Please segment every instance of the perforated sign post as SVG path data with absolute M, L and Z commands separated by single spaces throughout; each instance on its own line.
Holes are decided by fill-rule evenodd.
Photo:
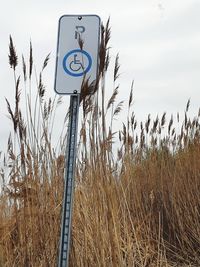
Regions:
M 79 102 L 81 90 L 84 81 L 91 83 L 95 81 L 97 77 L 98 63 L 98 56 L 100 32 L 100 18 L 95 15 L 65 15 L 60 18 L 59 23 L 56 64 L 55 81 L 54 90 L 55 88 L 56 93 L 64 95 L 70 95 L 70 104 L 69 121 L 67 141 L 66 156 L 65 179 L 65 184 L 63 202 L 62 221 L 59 256 L 58 267 L 67 267 L 69 261 L 70 239 L 72 214 L 74 183 L 74 179 L 76 156 L 77 132 L 78 120 Z

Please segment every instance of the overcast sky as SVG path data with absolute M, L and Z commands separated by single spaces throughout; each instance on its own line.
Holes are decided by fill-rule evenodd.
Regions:
M 62 14 L 98 14 L 105 23 L 110 15 L 112 31 L 111 53 L 113 57 L 119 52 L 121 67 L 121 75 L 119 81 L 121 85 L 120 98 L 126 100 L 129 92 L 132 80 L 134 79 L 134 109 L 138 120 L 144 120 L 150 112 L 153 117 L 166 111 L 170 114 L 184 110 L 187 100 L 191 97 L 191 111 L 195 116 L 200 105 L 200 93 L 199 89 L 200 65 L 200 0 L 128 0 L 124 1 L 104 0 L 81 0 L 71 1 L 33 0 L 5 1 L 1 0 L 0 19 L 0 88 L 1 92 L 0 101 L 0 151 L 4 149 L 10 129 L 5 102 L 5 97 L 10 100 L 14 99 L 13 76 L 8 64 L 8 47 L 9 35 L 12 35 L 19 55 L 28 53 L 29 40 L 32 40 L 36 65 L 38 69 L 46 55 L 51 51 L 51 59 L 46 76 L 47 89 L 53 94 L 56 43 L 58 20 Z M 113 90 L 108 81 L 108 90 Z

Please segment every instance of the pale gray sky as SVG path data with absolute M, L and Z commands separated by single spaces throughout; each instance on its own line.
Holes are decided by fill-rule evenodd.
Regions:
M 12 35 L 19 55 L 28 53 L 29 40 L 32 40 L 36 65 L 39 69 L 46 55 L 51 51 L 51 60 L 45 76 L 48 90 L 53 94 L 54 71 L 58 18 L 64 14 L 98 14 L 105 22 L 110 15 L 112 31 L 111 52 L 113 58 L 119 51 L 121 67 L 121 75 L 119 81 L 121 85 L 120 98 L 127 99 L 130 89 L 131 81 L 135 79 L 134 92 L 134 109 L 138 120 L 144 120 L 150 112 L 153 117 L 158 113 L 160 114 L 165 111 L 169 114 L 184 110 L 187 100 L 191 97 L 191 113 L 196 114 L 199 107 L 200 92 L 199 88 L 200 66 L 200 54 L 199 50 L 200 44 L 200 0 L 133 0 L 119 1 L 95 0 L 85 1 L 81 0 L 73 1 L 62 0 L 56 1 L 48 0 L 36 0 L 4 1 L 0 0 L 1 4 L 0 15 L 0 84 L 1 88 L 0 105 L 0 151 L 4 149 L 10 129 L 9 121 L 6 117 L 7 113 L 5 101 L 5 96 L 10 100 L 14 99 L 13 76 L 8 64 L 8 45 L 9 35 Z M 108 82 L 107 90 L 112 90 L 112 83 Z

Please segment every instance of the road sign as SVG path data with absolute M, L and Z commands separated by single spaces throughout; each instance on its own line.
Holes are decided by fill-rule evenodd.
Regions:
M 76 158 L 76 148 L 77 136 L 78 116 L 79 106 L 81 87 L 84 81 L 87 80 L 91 83 L 97 78 L 98 58 L 100 31 L 100 18 L 95 15 L 65 15 L 60 18 L 59 23 L 57 53 L 56 65 L 55 82 L 54 90 L 59 94 L 67 94 L 71 95 L 70 105 L 69 120 L 68 134 L 66 154 L 65 183 L 63 202 L 62 223 L 58 267 L 67 267 L 69 262 L 70 239 L 71 231 L 72 210 L 73 202 L 74 178 Z
M 68 94 L 72 95 L 80 92 L 83 81 L 89 79 L 90 84 L 95 80 L 97 76 L 98 60 L 99 40 L 100 32 L 100 18 L 96 15 L 65 15 L 60 18 L 59 22 L 56 65 L 55 82 L 54 90 L 59 94 Z

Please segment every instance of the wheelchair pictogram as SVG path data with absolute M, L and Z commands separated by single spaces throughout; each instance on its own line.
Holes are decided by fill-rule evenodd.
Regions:
M 76 50 L 71 50 L 71 51 L 67 53 L 63 59 L 63 68 L 66 73 L 72 76 L 77 77 L 83 76 L 85 74 L 91 69 L 92 63 L 92 59 L 90 55 L 85 51 L 80 49 L 74 49 Z
M 80 69 L 84 70 L 83 64 L 82 64 L 80 60 L 77 59 L 77 56 L 79 55 L 75 54 L 74 55 L 74 60 L 70 62 L 69 68 L 70 66 L 71 71 L 75 71 L 75 72 L 80 70 Z

